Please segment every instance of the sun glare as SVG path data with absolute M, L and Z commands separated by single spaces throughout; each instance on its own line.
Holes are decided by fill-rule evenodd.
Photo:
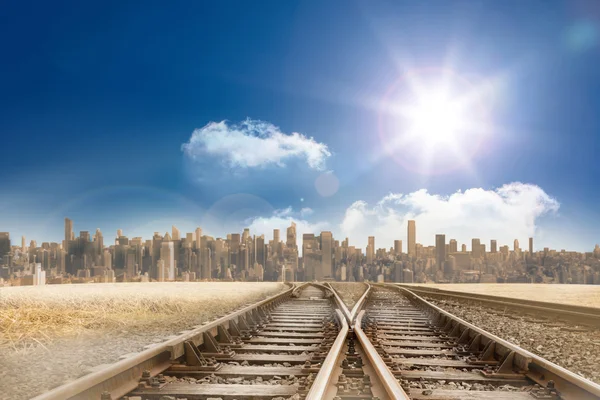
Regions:
M 405 75 L 389 89 L 380 105 L 379 134 L 383 144 L 384 151 L 407 168 L 427 174 L 446 173 L 459 168 L 471 169 L 471 162 L 492 130 L 490 123 L 488 105 L 490 94 L 487 83 L 477 86 L 449 70 L 441 69 L 427 69 L 414 71 Z
M 409 128 L 412 132 L 412 134 L 417 136 L 431 146 L 447 143 L 455 141 L 460 133 L 461 129 L 465 127 L 466 119 L 463 111 L 456 100 L 451 99 L 447 95 L 438 93 L 428 93 L 418 100 L 417 104 L 408 111 Z

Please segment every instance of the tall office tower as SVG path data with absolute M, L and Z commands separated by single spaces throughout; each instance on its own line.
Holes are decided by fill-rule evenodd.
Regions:
M 474 258 L 479 258 L 481 255 L 481 248 L 480 239 L 476 238 L 473 238 L 472 241 L 471 252 L 471 256 Z
M 10 235 L 9 232 L 0 232 L 0 257 L 6 256 L 6 255 L 10 253 L 11 247 Z
M 123 231 L 122 229 L 118 229 L 117 232 L 117 238 L 122 237 L 123 235 Z
M 529 240 L 529 254 L 532 255 L 533 255 L 533 237 L 530 237 Z
M 189 247 L 193 247 L 194 241 L 194 234 L 193 232 L 191 233 L 186 233 L 186 244 L 190 245 L 189 246 Z
M 516 238 L 514 241 L 514 251 L 516 252 L 520 250 L 519 246 L 519 242 Z
M 465 253 L 467 252 L 467 248 L 466 244 L 462 244 L 461 247 L 461 252 Z
M 201 245 L 202 229 L 199 227 L 198 226 L 195 230 L 195 246 L 194 246 L 196 250 L 199 250 Z
M 181 234 L 180 231 L 176 226 L 172 225 L 172 239 L 173 241 L 182 239 L 181 238 Z
M 455 253 L 458 251 L 458 247 L 457 242 L 455 239 L 451 239 L 449 243 L 449 253 Z
M 65 218 L 65 241 L 69 241 L 74 240 L 73 223 L 73 221 L 68 218 Z
M 163 242 L 163 238 L 158 232 L 154 232 L 154 234 L 152 240 L 152 267 L 156 267 L 157 263 L 160 258 L 160 254 L 162 242 Z
M 442 271 L 443 273 L 444 267 L 444 263 L 446 259 L 446 243 L 444 234 L 436 234 L 435 238 L 436 246 L 436 261 L 437 271 Z
M 250 232 L 249 228 L 245 228 L 242 234 L 242 238 L 241 239 L 242 243 L 246 243 L 250 236 Z
M 27 251 L 26 240 L 25 236 L 22 236 L 21 245 L 21 250 L 22 252 L 26 252 Z
M 274 229 L 273 232 L 273 246 L 272 250 L 273 254 L 276 254 L 278 258 L 280 255 L 279 246 L 280 248 L 280 230 L 278 229 Z
M 105 250 L 103 254 L 103 266 L 107 269 L 112 269 L 112 255 L 110 251 L 109 250 Z
M 103 241 L 103 237 L 102 233 L 98 227 L 97 229 L 93 239 L 94 243 L 94 247 L 97 255 L 101 255 L 104 248 Z
M 206 247 L 203 252 L 203 256 L 202 265 L 200 273 L 201 275 L 201 279 L 212 279 L 212 275 L 211 273 L 212 269 L 211 260 L 212 256 L 212 252 L 210 248 Z
M 293 222 L 291 222 L 291 226 L 287 228 L 287 237 L 286 246 L 290 248 L 296 248 L 297 246 L 297 241 L 296 224 Z
M 416 255 L 416 225 L 414 220 L 409 220 L 408 223 L 408 243 L 407 241 L 408 246 L 407 251 L 409 256 L 411 257 L 415 257 Z
M 491 240 L 490 247 L 490 252 L 493 253 L 497 253 L 497 241 L 495 240 Z
M 394 253 L 397 257 L 398 256 L 402 254 L 402 240 L 394 240 Z
M 321 239 L 322 261 L 321 263 L 322 267 L 322 274 L 323 278 L 333 278 L 332 263 L 332 249 L 333 241 L 332 232 L 326 231 L 321 233 Z
M 373 236 L 369 236 L 368 239 L 368 243 L 366 251 L 367 259 L 367 263 L 369 264 L 374 262 L 375 258 L 375 237 Z
M 265 248 L 265 242 L 264 235 L 259 235 L 261 236 L 255 237 L 255 250 L 254 255 L 255 253 L 255 258 L 254 262 L 266 267 Z M 268 277 L 269 280 L 272 277 Z
M 171 281 L 175 280 L 175 263 L 173 241 L 163 241 L 161 245 L 160 252 L 160 259 L 164 262 L 165 280 Z M 168 235 L 169 234 L 165 235 L 165 240 L 167 240 Z

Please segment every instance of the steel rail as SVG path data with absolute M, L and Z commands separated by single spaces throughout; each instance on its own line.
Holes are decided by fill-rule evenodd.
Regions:
M 563 394 L 565 399 L 583 400 L 586 399 L 600 399 L 600 385 L 590 381 L 560 366 L 538 356 L 497 336 L 490 333 L 446 311 L 422 298 L 407 288 L 396 285 L 383 285 L 393 287 L 415 300 L 418 303 L 424 306 L 470 330 L 474 335 L 479 334 L 514 353 L 520 355 L 521 359 L 526 361 L 531 372 L 526 375 L 531 379 L 543 385 L 550 380 L 554 381 L 557 389 Z
M 339 309 L 336 309 L 336 314 L 340 324 L 341 324 L 341 328 L 330 350 L 322 364 L 320 369 L 305 399 L 306 400 L 322 400 L 334 377 L 334 371 L 338 365 L 339 358 L 343 355 L 342 351 L 349 331 L 349 326 L 345 316 Z
M 564 304 L 521 299 L 515 299 L 506 297 L 473 293 L 452 291 L 444 289 L 434 288 L 428 288 L 427 287 L 398 284 L 396 286 L 405 288 L 413 292 L 435 296 L 446 297 L 472 301 L 478 301 L 499 306 L 516 308 L 537 313 L 541 312 L 555 316 L 557 315 L 569 318 L 577 318 L 577 320 L 589 325 L 591 321 L 595 325 L 600 325 L 600 309 L 592 307 L 579 306 Z
M 362 310 L 357 316 L 354 326 L 354 331 L 377 376 L 389 397 L 395 400 L 409 400 L 410 398 L 402 388 L 398 381 L 389 369 L 379 354 L 362 329 L 362 319 L 366 311 Z
M 81 377 L 76 380 L 53 389 L 31 400 L 79 400 L 100 399 L 103 392 L 109 392 L 113 398 L 120 398 L 136 388 L 144 370 L 148 370 L 154 376 L 168 369 L 174 360 L 184 355 L 184 342 L 191 341 L 197 345 L 202 343 L 202 337 L 204 332 L 215 330 L 221 325 L 231 320 L 238 321 L 240 317 L 258 308 L 288 297 L 305 284 L 298 285 L 286 284 L 291 287 L 283 292 L 242 308 L 207 324 L 182 334 L 177 337 L 149 348 L 131 357 L 126 358 L 100 370 Z

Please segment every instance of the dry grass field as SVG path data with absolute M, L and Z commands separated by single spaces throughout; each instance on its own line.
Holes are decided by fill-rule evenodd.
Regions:
M 283 291 L 288 286 L 278 283 L 196 282 L 175 283 L 133 283 L 56 285 L 0 288 L 0 399 L 26 399 L 87 373 L 99 366 L 118 361 L 120 356 L 143 350 L 144 346 L 163 341 L 185 329 L 189 329 L 206 321 L 230 312 L 243 305 L 263 299 Z
M 490 295 L 494 295 L 521 299 L 560 303 L 592 307 L 600 307 L 600 286 L 594 285 L 534 284 L 429 284 L 425 285 L 421 284 L 415 284 L 415 286 L 425 286 L 448 290 Z

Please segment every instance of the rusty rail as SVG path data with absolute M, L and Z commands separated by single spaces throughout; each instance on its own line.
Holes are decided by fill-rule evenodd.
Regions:
M 513 308 L 538 315 L 543 314 L 553 317 L 558 316 L 576 323 L 600 327 L 600 309 L 592 307 L 579 306 L 566 304 L 537 301 L 533 300 L 517 299 L 500 296 L 454 291 L 436 288 L 429 288 L 421 286 L 397 284 L 395 285 L 402 287 L 416 293 L 442 298 L 451 298 L 470 301 L 476 301 L 496 307 Z
M 466 333 L 470 337 L 481 336 L 485 342 L 491 341 L 496 344 L 495 348 L 497 353 L 515 352 L 515 362 L 528 368 L 530 372 L 526 375 L 535 382 L 545 387 L 549 380 L 554 380 L 556 387 L 565 399 L 582 400 L 600 399 L 600 385 L 590 381 L 560 366 L 538 356 L 482 329 L 457 317 L 429 302 L 407 288 L 396 285 L 388 285 L 397 289 L 420 305 L 436 315 L 461 335 Z
M 339 359 L 343 354 L 342 350 L 349 331 L 349 326 L 345 316 L 338 308 L 336 312 L 340 325 L 340 330 L 336 339 L 332 346 L 317 375 L 305 400 L 320 400 L 324 399 L 325 394 L 331 384 L 334 377 L 334 372 L 338 364 Z
M 404 391 L 398 381 L 391 372 L 379 354 L 362 329 L 362 321 L 365 311 L 363 310 L 357 315 L 354 327 L 354 331 L 365 353 L 377 375 L 379 380 L 383 386 L 390 399 L 399 400 L 409 400 L 408 395 Z
M 184 342 L 191 341 L 196 345 L 202 344 L 204 332 L 217 330 L 219 325 L 227 325 L 230 320 L 238 321 L 240 317 L 250 313 L 259 308 L 286 299 L 296 290 L 307 284 L 297 285 L 287 285 L 291 287 L 283 292 L 233 312 L 223 317 L 217 319 L 205 325 L 182 334 L 176 338 L 158 344 L 131 357 L 124 359 L 98 371 L 84 376 L 36 397 L 32 400 L 63 400 L 67 399 L 78 400 L 100 399 L 103 392 L 109 392 L 113 398 L 120 398 L 136 388 L 144 370 L 149 370 L 152 376 L 162 372 L 169 368 L 174 360 L 184 355 Z

